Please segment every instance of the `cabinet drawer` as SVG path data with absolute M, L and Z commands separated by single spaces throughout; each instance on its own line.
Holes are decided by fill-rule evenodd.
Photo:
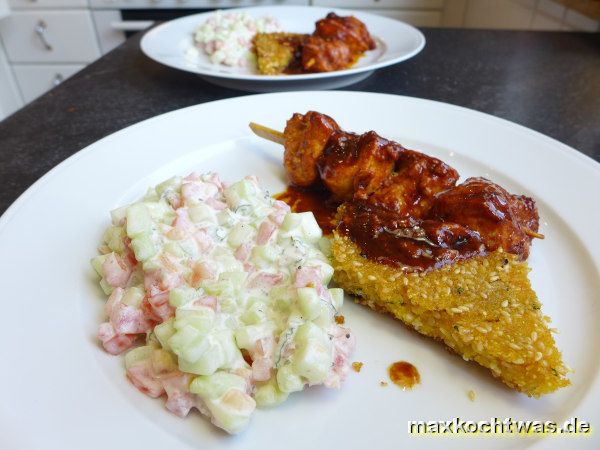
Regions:
M 14 65 L 13 68 L 19 88 L 25 102 L 30 102 L 59 84 L 66 79 L 82 69 L 85 65 Z
M 43 9 L 66 8 L 87 8 L 87 0 L 7 0 L 13 10 L 26 9 Z
M 10 61 L 18 63 L 54 62 L 67 63 L 79 63 L 90 62 L 100 56 L 99 50 L 90 13 L 86 11 L 22 11 L 14 12 L 0 23 L 0 34 Z
M 15 111 L 23 105 L 22 99 L 19 93 L 17 85 L 4 51 L 0 44 L 0 121 L 10 114 Z
M 405 9 L 416 9 L 420 10 L 425 9 L 442 9 L 444 4 L 444 0 L 313 0 L 313 6 L 325 6 L 340 8 L 382 8 Z

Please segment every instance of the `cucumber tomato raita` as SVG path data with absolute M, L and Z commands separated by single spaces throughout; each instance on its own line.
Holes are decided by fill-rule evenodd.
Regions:
M 260 188 L 255 177 L 250 176 L 230 185 L 221 181 L 215 173 L 172 178 L 150 189 L 140 201 L 111 212 L 112 223 L 105 232 L 99 255 L 92 259 L 92 265 L 101 278 L 100 285 L 108 297 L 105 308 L 107 320 L 99 326 L 98 337 L 107 352 L 117 355 L 125 352 L 126 377 L 142 392 L 152 397 L 165 397 L 167 410 L 184 418 L 194 407 L 227 433 L 238 433 L 246 427 L 256 407 L 272 407 L 282 402 L 292 393 L 313 385 L 338 387 L 347 375 L 350 355 L 355 347 L 354 334 L 336 322 L 343 302 L 343 290 L 327 287 L 332 275 L 329 241 L 324 237 L 312 213 L 291 213 L 287 204 L 272 198 Z

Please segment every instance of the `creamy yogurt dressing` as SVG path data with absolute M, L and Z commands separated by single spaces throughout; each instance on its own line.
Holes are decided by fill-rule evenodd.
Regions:
M 312 213 L 293 214 L 285 203 L 273 199 L 259 187 L 255 177 L 249 177 L 228 186 L 213 173 L 172 178 L 154 188 L 140 201 L 112 212 L 112 224 L 105 233 L 100 255 L 91 261 L 101 278 L 100 284 L 109 297 L 106 306 L 107 321 L 100 325 L 98 336 L 108 353 L 118 354 L 128 350 L 125 359 L 127 376 L 139 390 L 153 397 L 166 396 L 166 408 L 183 418 L 194 406 L 227 432 L 236 434 L 245 428 L 255 407 L 274 406 L 284 401 L 290 393 L 303 390 L 306 385 L 323 384 L 328 387 L 338 387 L 348 372 L 348 359 L 354 347 L 354 335 L 334 321 L 343 303 L 343 290 L 326 288 L 334 271 L 329 264 L 329 241 L 323 237 Z M 145 339 L 145 345 L 129 350 L 139 338 Z

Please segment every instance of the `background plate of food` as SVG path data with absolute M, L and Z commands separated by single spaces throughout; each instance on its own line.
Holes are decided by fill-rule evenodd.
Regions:
M 249 91 L 279 91 L 339 88 L 359 81 L 367 77 L 376 69 L 403 61 L 416 55 L 425 46 L 425 38 L 419 30 L 402 22 L 388 18 L 357 11 L 314 7 L 271 6 L 234 9 L 193 15 L 170 21 L 150 30 L 141 40 L 141 49 L 147 56 L 164 65 L 198 74 L 208 81 L 222 86 Z
M 98 141 L 57 166 L 25 192 L 0 219 L 0 248 L 5 319 L 0 334 L 3 343 L 0 383 L 6 387 L 0 407 L 2 449 L 94 449 L 119 448 L 170 449 L 299 449 L 313 448 L 378 449 L 459 447 L 463 449 L 521 448 L 548 449 L 576 438 L 577 448 L 597 448 L 596 435 L 563 436 L 555 435 L 410 435 L 408 421 L 451 421 L 530 420 L 563 422 L 575 417 L 594 426 L 600 419 L 599 355 L 593 348 L 600 339 L 598 225 L 600 211 L 592 206 L 600 186 L 600 164 L 559 142 L 524 127 L 476 111 L 422 99 L 369 93 L 318 91 L 247 96 L 193 106 L 143 121 Z M 459 184 L 471 177 L 484 176 L 511 192 L 535 200 L 540 225 L 531 229 L 546 236 L 532 242 L 528 259 L 530 283 L 539 300 L 525 312 L 516 301 L 521 293 L 532 296 L 525 283 L 501 297 L 475 298 L 497 286 L 506 286 L 505 265 L 479 282 L 455 285 L 454 294 L 475 300 L 482 308 L 443 307 L 461 321 L 457 328 L 440 326 L 452 336 L 464 336 L 461 330 L 471 330 L 470 354 L 450 353 L 443 343 L 421 335 L 398 320 L 345 298 L 342 324 L 356 340 L 356 350 L 342 364 L 357 363 L 338 389 L 328 389 L 305 376 L 295 388 L 277 377 L 277 389 L 293 391 L 282 404 L 264 409 L 242 395 L 227 416 L 216 402 L 186 404 L 185 386 L 162 385 L 173 377 L 156 380 L 148 370 L 147 352 L 114 356 L 112 344 L 130 345 L 129 336 L 114 336 L 106 323 L 109 308 L 111 325 L 125 312 L 137 313 L 135 294 L 108 302 L 90 260 L 97 256 L 102 241 L 115 250 L 123 242 L 122 209 L 113 213 L 113 229 L 109 212 L 144 197 L 154 213 L 168 214 L 177 206 L 174 228 L 143 220 L 143 209 L 127 210 L 127 230 L 137 259 L 147 247 L 139 232 L 162 229 L 181 244 L 168 247 L 178 255 L 182 249 L 192 222 L 219 208 L 220 224 L 230 223 L 216 177 L 186 176 L 214 172 L 229 183 L 253 174 L 272 195 L 285 189 L 291 173 L 282 146 L 254 136 L 247 124 L 251 121 L 282 131 L 294 113 L 306 114 L 310 109 L 329 115 L 345 130 L 361 133 L 376 130 L 379 135 L 443 161 L 460 173 Z M 524 358 L 501 362 L 502 375 L 471 360 L 490 352 L 490 334 L 498 332 L 497 323 L 508 324 L 497 314 L 493 318 L 488 307 L 521 323 L 518 315 L 539 318 L 546 314 L 552 322 L 539 325 L 537 336 L 523 336 L 521 327 L 505 327 L 504 333 L 524 339 L 523 343 L 496 348 L 495 358 Z M 259 399 L 264 380 L 252 388 L 229 375 L 213 388 L 222 391 L 247 389 L 258 404 L 272 403 L 281 392 L 268 388 Z M 420 382 L 406 391 L 392 383 L 387 369 L 398 360 L 413 364 L 420 374 Z M 101 263 L 106 289 L 123 283 L 121 260 L 112 258 Z M 261 222 L 276 204 L 266 195 L 254 206 L 262 210 L 259 228 L 274 236 Z M 167 313 L 160 292 L 143 308 L 150 315 Z M 203 350 L 182 354 L 176 339 L 168 338 L 171 349 L 185 359 L 200 358 Z M 209 206 L 181 204 L 179 190 L 184 198 L 212 198 Z M 423 310 L 413 310 L 412 327 L 431 334 L 433 329 L 418 328 L 417 318 L 426 324 Z M 195 375 L 190 388 L 203 398 L 202 376 Z M 216 302 L 205 297 L 194 307 L 207 313 Z M 148 335 L 153 352 L 164 335 L 156 330 Z M 513 384 L 516 366 L 523 367 L 522 373 L 535 375 Z M 358 266 L 356 270 L 343 267 L 342 274 L 362 273 L 367 284 L 370 275 Z M 477 312 L 490 314 L 489 323 L 469 321 Z M 218 426 L 239 434 L 230 437 L 197 411 L 210 415 Z M 153 369 L 173 357 L 159 351 Z M 152 275 L 140 290 L 153 291 L 156 287 Z M 540 373 L 540 362 L 551 360 L 558 364 Z M 402 277 L 387 283 L 392 290 L 405 285 Z M 451 266 L 451 280 L 464 276 L 458 266 Z M 414 276 L 405 284 L 409 288 L 428 279 Z M 181 370 L 204 373 L 205 369 L 180 364 Z M 251 250 L 250 258 L 268 256 L 268 252 Z M 133 321 L 115 323 L 116 328 L 137 326 Z M 247 375 L 248 369 L 236 349 L 237 361 Z M 544 327 L 560 330 L 551 340 Z M 355 109 L 355 105 L 369 103 L 369 112 Z M 182 326 L 201 325 L 202 319 L 189 324 L 180 316 Z M 294 132 L 293 120 L 286 131 L 288 141 Z M 140 335 L 133 345 L 145 344 L 146 335 Z M 183 177 L 148 190 L 173 176 Z M 256 182 L 248 178 L 239 194 Z M 243 196 L 224 194 L 228 203 Z M 547 384 L 546 375 L 555 376 L 556 384 Z M 377 148 L 390 142 L 375 138 Z M 236 284 L 230 275 L 223 288 Z M 542 395 L 532 398 L 516 389 Z M 239 214 L 248 214 L 248 208 L 239 206 Z M 322 349 L 330 344 L 313 339 Z M 223 316 L 223 324 L 237 325 Z M 540 349 L 528 354 L 530 344 Z M 222 312 L 228 306 L 219 299 Z

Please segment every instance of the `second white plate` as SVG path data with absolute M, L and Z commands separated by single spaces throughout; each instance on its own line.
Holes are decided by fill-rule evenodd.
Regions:
M 365 79 L 377 69 L 409 59 L 421 51 L 425 44 L 425 38 L 419 30 L 405 23 L 389 18 L 357 11 L 329 8 L 294 6 L 268 6 L 233 9 L 227 11 L 236 12 L 245 12 L 257 18 L 269 15 L 278 20 L 285 32 L 312 33 L 315 27 L 315 22 L 333 11 L 339 15 L 353 15 L 363 22 L 377 42 L 377 48 L 366 53 L 352 68 L 339 71 L 309 74 L 287 75 L 260 75 L 252 68 L 234 68 L 211 63 L 207 55 L 200 51 L 190 56 L 189 48 L 194 48 L 193 37 L 194 30 L 211 16 L 213 12 L 192 15 L 170 21 L 152 29 L 143 37 L 140 45 L 143 52 L 153 60 L 170 67 L 198 74 L 209 82 L 226 87 L 248 91 L 265 92 L 316 89 L 333 89 L 349 85 Z

